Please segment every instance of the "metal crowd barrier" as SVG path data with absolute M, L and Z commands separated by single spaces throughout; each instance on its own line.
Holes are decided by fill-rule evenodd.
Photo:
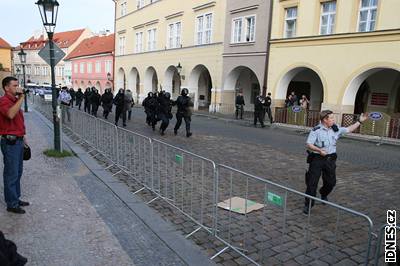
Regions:
M 363 214 L 330 202 L 326 202 L 319 199 L 259 177 L 244 172 L 225 165 L 217 165 L 217 179 L 216 202 L 225 202 L 225 209 L 219 208 L 216 204 L 215 229 L 214 227 L 215 236 L 227 246 L 215 255 L 217 256 L 231 248 L 255 264 L 260 265 L 269 265 L 274 263 L 267 258 L 282 252 L 288 260 L 302 254 L 311 258 L 317 254 L 330 255 L 328 263 L 333 264 L 338 262 L 337 256 L 340 250 L 355 245 L 359 245 L 364 247 L 360 255 L 364 258 L 365 264 L 369 262 L 373 223 L 369 217 Z M 305 197 L 315 201 L 315 205 L 306 217 L 302 212 Z M 305 261 L 305 265 L 312 261 Z
M 335 263 L 341 250 L 356 244 L 363 247 L 360 254 L 367 265 L 370 259 L 373 223 L 369 217 L 363 214 L 330 202 L 325 202 L 319 199 L 259 177 L 246 173 L 225 165 L 216 165 L 213 161 L 172 145 L 118 127 L 106 121 L 97 118 L 72 108 L 71 113 L 71 122 L 65 125 L 75 134 L 140 183 L 144 188 L 150 190 L 155 196 L 148 204 L 158 199 L 164 200 L 198 226 L 186 236 L 190 237 L 203 228 L 226 246 L 211 258 L 214 259 L 230 248 L 257 265 L 270 264 L 269 257 L 279 253 L 286 256 L 307 255 L 324 254 L 329 257 L 329 263 Z M 306 217 L 302 212 L 305 196 L 317 203 Z M 41 101 L 34 101 L 41 111 L 51 115 L 51 105 Z M 218 207 L 221 202 L 225 203 L 224 208 Z
M 381 252 L 382 248 L 382 239 L 384 238 L 383 236 L 385 233 L 385 229 L 388 224 L 385 224 L 380 227 L 380 228 L 378 236 L 378 239 L 376 243 L 376 248 L 375 255 L 374 266 L 383 265 L 385 265 L 384 258 L 384 254 Z M 397 237 L 397 245 L 396 249 L 397 255 L 397 262 L 400 262 L 399 252 L 400 242 L 400 226 L 398 225 L 396 225 L 396 230 L 398 231 L 396 235 Z
M 156 199 L 162 198 L 199 226 L 195 230 L 186 236 L 189 237 L 200 229 L 204 229 L 212 234 L 214 218 L 215 188 L 215 177 L 216 165 L 213 161 L 185 150 L 166 143 L 159 140 L 153 139 L 152 145 L 153 163 L 153 192 L 157 194 L 157 198 L 153 199 L 150 203 Z

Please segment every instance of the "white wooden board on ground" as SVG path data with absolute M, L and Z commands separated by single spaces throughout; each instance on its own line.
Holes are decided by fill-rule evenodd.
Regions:
M 237 197 L 233 197 L 231 198 L 226 200 L 219 203 L 218 202 L 218 207 L 222 208 L 229 211 L 230 210 L 235 213 L 244 214 L 252 212 L 263 208 L 265 206 L 262 204 L 260 204 L 254 201 L 243 199 L 245 198 Z

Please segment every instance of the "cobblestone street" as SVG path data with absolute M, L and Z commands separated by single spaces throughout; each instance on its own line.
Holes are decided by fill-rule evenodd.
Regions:
M 313 209 L 314 213 L 310 222 L 301 212 L 303 198 L 290 194 L 286 198 L 286 217 L 282 213 L 282 209 L 269 206 L 262 211 L 254 212 L 245 216 L 237 215 L 218 209 L 218 234 L 225 239 L 229 239 L 234 246 L 245 249 L 249 257 L 266 265 L 298 265 L 303 264 L 324 265 L 328 264 L 345 265 L 356 265 L 363 264 L 367 242 L 368 228 L 364 220 L 319 204 Z M 166 136 L 161 137 L 144 123 L 144 117 L 140 109 L 135 109 L 133 121 L 128 122 L 128 129 L 182 148 L 213 160 L 219 164 L 224 164 L 300 191 L 305 191 L 304 176 L 306 167 L 304 145 L 306 135 L 294 131 L 273 127 L 263 129 L 195 116 L 193 118 L 193 138 L 187 139 L 182 132 L 176 138 L 172 133 L 173 120 Z M 337 173 L 338 179 L 337 185 L 330 197 L 330 201 L 368 215 L 374 222 L 374 231 L 385 222 L 386 209 L 399 209 L 398 178 L 399 147 L 383 145 L 379 146 L 366 142 L 342 139 L 338 147 L 339 156 Z M 234 196 L 243 196 L 260 203 L 264 201 L 265 190 L 262 185 L 250 182 L 245 183 L 243 177 L 234 176 L 234 183 L 229 177 L 229 173 L 220 173 L 221 201 L 233 196 L 227 188 L 230 181 Z M 149 204 L 167 220 L 175 224 L 182 233 L 189 235 L 197 226 L 164 201 L 157 200 Z M 190 237 L 211 256 L 224 248 L 224 244 L 204 231 L 199 231 Z M 248 261 L 232 250 L 228 250 L 214 260 L 224 265 L 248 264 Z M 191 199 L 184 196 L 185 187 L 183 179 L 171 179 L 174 188 L 173 195 L 183 195 L 174 203 L 186 205 Z M 130 177 L 125 174 L 118 173 L 118 169 L 109 168 L 116 177 L 131 187 L 132 193 L 142 187 Z M 154 200 L 154 195 L 146 190 L 137 193 L 146 201 Z M 96 159 L 103 162 L 104 167 L 109 165 L 106 158 L 96 155 Z M 213 197 L 207 196 L 206 207 L 211 203 Z M 305 237 L 312 239 L 304 246 Z M 130 155 L 125 150 L 121 157 Z M 211 224 L 206 215 L 205 224 Z M 175 176 L 175 168 L 170 172 Z M 243 192 L 247 184 L 248 191 Z M 337 233 L 333 233 L 336 225 Z M 309 235 L 305 234 L 305 227 Z M 268 224 L 264 223 L 267 218 Z

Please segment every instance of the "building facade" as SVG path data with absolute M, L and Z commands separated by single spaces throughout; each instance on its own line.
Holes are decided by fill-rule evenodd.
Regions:
M 222 74 L 223 86 L 221 87 L 222 101 L 219 112 L 233 112 L 234 108 L 235 95 L 240 91 L 242 92 L 245 100 L 245 111 L 254 111 L 254 98 L 261 93 L 265 84 L 266 66 L 270 19 L 270 7 L 271 1 L 259 0 L 251 0 L 247 1 L 235 0 L 231 0 L 227 2 L 225 25 L 224 47 L 223 60 L 223 69 Z
M 102 94 L 106 88 L 112 88 L 113 72 L 114 41 L 114 34 L 109 34 L 111 35 L 96 36 L 83 40 L 65 59 L 71 67 L 71 78 L 72 85 L 75 90 L 79 88 L 84 89 L 88 87 L 95 87 Z
M 11 72 L 12 64 L 12 48 L 10 44 L 6 41 L 0 37 L 0 62 L 1 66 L 0 67 L 0 71 Z
M 20 46 L 15 49 L 13 53 L 14 63 L 15 69 L 20 68 L 22 69 L 21 64 L 19 61 L 18 53 L 21 46 L 26 53 L 26 80 L 33 83 L 40 84 L 51 84 L 51 79 L 50 66 L 38 55 L 39 51 L 44 47 L 47 41 L 43 32 L 42 31 L 38 31 L 26 41 L 21 43 Z M 77 30 L 55 33 L 53 39 L 57 46 L 63 50 L 66 56 L 84 39 L 93 35 L 89 29 L 81 29 Z M 56 84 L 67 85 L 71 82 L 69 80 L 65 75 L 65 62 L 62 60 L 55 66 Z
M 282 106 L 289 92 L 294 91 L 298 96 L 305 94 L 310 100 L 310 110 L 330 109 L 337 113 L 359 113 L 369 111 L 379 111 L 395 116 L 400 114 L 400 17 L 398 13 L 400 9 L 400 1 L 394 0 L 311 0 L 307 1 L 293 0 L 274 0 L 268 80 L 267 85 L 268 90 L 272 92 L 275 106 Z
M 115 89 L 124 88 L 132 90 L 137 100 L 141 101 L 147 96 L 148 92 L 155 91 L 162 89 L 171 93 L 173 99 L 179 95 L 181 88 L 188 88 L 194 100 L 195 108 L 215 109 L 215 103 L 221 101 L 215 92 L 221 89 L 222 67 L 222 60 L 225 20 L 226 1 L 209 1 L 199 0 L 187 1 L 171 0 L 153 1 L 149 0 L 141 1 L 135 1 L 117 0 L 116 7 L 115 77 L 114 81 Z

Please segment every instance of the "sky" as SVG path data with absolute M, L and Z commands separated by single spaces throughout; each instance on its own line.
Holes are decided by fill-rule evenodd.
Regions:
M 108 28 L 113 33 L 114 25 L 114 2 L 111 0 L 57 0 L 60 4 L 56 28 L 56 32 L 85 28 L 87 27 L 95 33 Z M 17 46 L 21 42 L 25 41 L 31 37 L 35 30 L 42 30 L 43 26 L 38 7 L 34 3 L 38 0 L 0 0 L 1 19 L 0 36 L 13 46 Z

